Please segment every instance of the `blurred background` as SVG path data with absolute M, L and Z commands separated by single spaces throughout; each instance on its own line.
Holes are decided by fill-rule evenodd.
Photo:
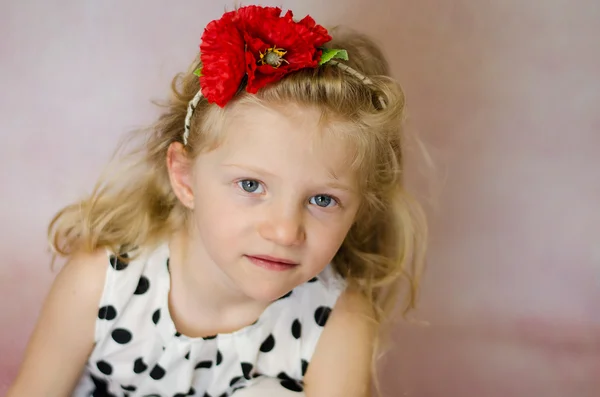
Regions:
M 600 2 L 591 0 L 455 1 L 425 0 L 293 0 L 261 3 L 292 9 L 298 18 L 310 13 L 322 25 L 347 25 L 372 35 L 381 44 L 408 96 L 409 128 L 424 140 L 438 169 L 434 179 L 425 179 L 416 156 L 410 165 L 412 185 L 427 199 L 431 228 L 429 263 L 417 317 L 430 323 L 428 327 L 399 324 L 394 333 L 395 346 L 382 363 L 384 396 L 444 397 L 485 396 L 591 397 L 600 395 L 600 44 Z M 16 371 L 42 301 L 52 280 L 44 230 L 55 210 L 89 190 L 123 133 L 151 122 L 158 112 L 151 101 L 165 98 L 172 75 L 185 69 L 194 56 L 205 24 L 233 6 L 233 1 L 88 0 L 47 2 L 39 0 L 0 1 L 0 155 L 0 255 L 0 395 L 5 392 Z

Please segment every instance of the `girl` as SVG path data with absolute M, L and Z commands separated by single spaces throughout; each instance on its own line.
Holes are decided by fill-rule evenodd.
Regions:
M 361 397 L 370 395 L 373 357 L 378 351 L 379 332 L 394 305 L 401 280 L 409 281 L 408 308 L 414 304 L 419 272 L 423 260 L 425 225 L 420 207 L 409 198 L 403 187 L 401 122 L 404 102 L 400 88 L 390 77 L 382 54 L 367 38 L 354 34 L 333 38 L 309 17 L 297 22 L 277 8 L 250 6 L 231 11 L 206 26 L 197 60 L 189 72 L 174 79 L 172 99 L 145 139 L 143 147 L 122 160 L 117 174 L 103 178 L 89 197 L 59 211 L 48 229 L 54 252 L 69 259 L 52 287 L 27 350 L 22 369 L 8 396 L 294 396 Z

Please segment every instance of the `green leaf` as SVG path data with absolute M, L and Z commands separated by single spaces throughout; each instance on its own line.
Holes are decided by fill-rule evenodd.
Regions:
M 202 75 L 202 70 L 200 68 L 196 68 L 198 69 L 194 70 L 193 74 L 199 77 L 203 76 Z
M 335 58 L 344 60 L 348 60 L 348 54 L 346 50 L 340 49 L 324 49 L 322 53 L 321 59 L 318 65 L 322 65 L 330 61 L 330 60 Z

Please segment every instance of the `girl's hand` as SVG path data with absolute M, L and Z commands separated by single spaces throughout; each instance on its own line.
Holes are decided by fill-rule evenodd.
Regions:
M 28 397 L 32 396 L 63 397 L 70 396 L 78 381 L 85 364 L 94 346 L 95 323 L 98 312 L 98 305 L 102 294 L 108 261 L 108 257 L 104 250 L 95 254 L 75 254 L 58 274 L 47 297 L 30 341 L 19 373 L 8 393 L 7 397 Z

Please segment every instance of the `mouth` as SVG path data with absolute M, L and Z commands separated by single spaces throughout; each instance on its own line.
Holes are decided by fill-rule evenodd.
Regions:
M 268 270 L 281 271 L 289 270 L 294 268 L 298 266 L 299 264 L 295 262 L 282 258 L 260 255 L 245 255 L 249 260 L 249 261 L 258 266 Z

